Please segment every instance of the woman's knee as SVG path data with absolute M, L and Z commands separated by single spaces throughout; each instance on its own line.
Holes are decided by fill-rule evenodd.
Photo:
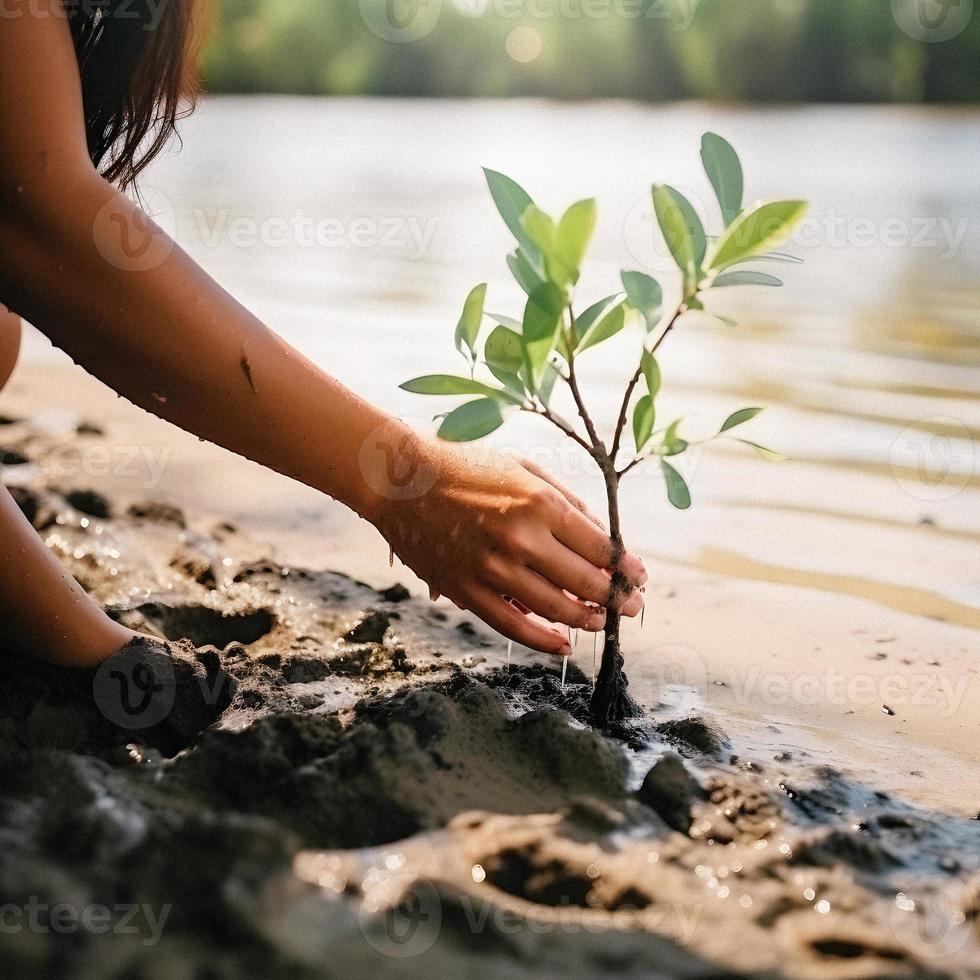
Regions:
M 9 379 L 17 362 L 21 341 L 21 322 L 19 317 L 9 311 L 0 304 L 0 390 L 4 387 Z

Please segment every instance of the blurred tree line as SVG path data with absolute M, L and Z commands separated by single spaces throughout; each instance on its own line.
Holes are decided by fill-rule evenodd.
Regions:
M 569 99 L 619 97 L 652 100 L 695 98 L 735 102 L 864 101 L 879 102 L 980 102 L 980 8 L 956 36 L 942 42 L 919 40 L 898 26 L 890 0 L 217 0 L 204 60 L 206 86 L 210 91 L 425 96 L 546 96 Z M 973 0 L 907 0 L 934 5 L 925 12 L 960 17 Z M 387 26 L 423 34 L 416 40 L 394 41 L 384 36 Z

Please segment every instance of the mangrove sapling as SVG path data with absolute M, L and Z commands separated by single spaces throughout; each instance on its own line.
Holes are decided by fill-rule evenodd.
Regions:
M 662 385 L 658 354 L 665 340 L 690 311 L 704 311 L 702 299 L 709 290 L 740 285 L 780 286 L 780 280 L 764 272 L 739 267 L 749 261 L 800 261 L 771 249 L 783 242 L 806 209 L 805 201 L 774 201 L 748 209 L 743 207 L 743 171 L 735 150 L 722 137 L 709 133 L 702 138 L 701 157 L 721 212 L 721 232 L 710 238 L 696 211 L 684 195 L 666 184 L 652 187 L 652 205 L 659 229 L 681 276 L 678 304 L 665 310 L 660 282 L 644 271 L 622 271 L 622 290 L 578 311 L 575 289 L 596 222 L 596 203 L 592 198 L 574 203 L 557 221 L 540 209 L 517 183 L 498 172 L 484 171 L 495 206 L 518 244 L 506 262 L 528 299 L 520 320 L 485 312 L 486 283 L 475 287 L 468 296 L 454 334 L 456 347 L 468 364 L 469 376 L 427 375 L 405 383 L 400 387 L 420 394 L 478 396 L 444 415 L 437 434 L 446 441 L 469 442 L 494 432 L 511 413 L 522 411 L 540 416 L 590 455 L 604 479 L 608 509 L 608 528 L 614 555 L 601 661 L 591 703 L 593 722 L 602 725 L 636 715 L 639 711 L 628 691 L 620 642 L 620 615 L 612 606 L 630 587 L 619 566 L 624 550 L 618 491 L 623 478 L 648 460 L 657 460 L 671 505 L 683 510 L 692 504 L 688 484 L 674 464 L 695 443 L 680 436 L 681 418 L 658 427 L 657 400 Z M 584 353 L 622 332 L 629 317 L 643 325 L 636 366 L 627 383 L 610 440 L 601 437 L 579 385 L 578 364 Z M 750 406 L 730 414 L 712 438 L 729 437 L 732 430 L 754 418 L 762 409 Z M 566 390 L 578 418 L 574 423 L 556 411 L 554 394 L 559 385 Z M 770 460 L 782 457 L 756 443 L 738 439 Z M 482 327 L 488 320 L 492 327 L 478 352 Z M 485 381 L 476 376 L 478 366 L 489 373 Z M 628 451 L 625 442 L 628 426 L 633 442 Z

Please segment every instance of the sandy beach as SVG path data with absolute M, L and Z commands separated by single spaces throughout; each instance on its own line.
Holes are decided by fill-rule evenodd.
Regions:
M 581 636 L 564 690 L 553 662 L 506 644 L 447 603 L 430 604 L 420 583 L 389 559 L 381 537 L 337 505 L 146 416 L 70 365 L 28 362 L 2 397 L 3 478 L 65 566 L 121 621 L 178 642 L 186 678 L 211 695 L 178 724 L 133 735 L 97 711 L 78 676 L 5 661 L 0 826 L 5 901 L 110 908 L 106 931 L 3 930 L 0 947 L 8 976 L 245 976 L 559 976 L 976 976 L 980 956 L 980 706 L 975 622 L 940 607 L 923 615 L 907 597 L 772 574 L 717 553 L 697 567 L 645 553 L 651 572 L 644 626 L 627 631 L 628 668 L 645 714 L 617 731 L 597 734 L 586 724 L 592 642 Z M 123 929 L 111 913 L 126 906 L 136 929 Z M 925 527 L 930 544 L 942 549 L 943 527 Z

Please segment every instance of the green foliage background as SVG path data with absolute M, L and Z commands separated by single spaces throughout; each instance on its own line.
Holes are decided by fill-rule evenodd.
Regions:
M 641 7 L 659 15 L 634 18 L 620 16 L 584 17 L 580 7 L 586 0 L 443 0 L 438 23 L 426 37 L 409 43 L 391 43 L 367 29 L 361 4 L 385 5 L 391 0 L 214 0 L 213 23 L 205 54 L 205 88 L 217 92 L 260 92 L 418 96 L 545 96 L 561 98 L 623 97 L 655 101 L 690 97 L 732 102 L 974 102 L 980 100 L 980 4 L 962 33 L 940 44 L 917 41 L 899 29 L 886 0 L 639 0 Z M 542 54 L 529 64 L 518 64 L 505 53 L 508 34 L 521 25 L 534 27 L 543 42 Z M 689 26 L 679 29 L 693 8 Z M 520 16 L 500 15 L 516 8 Z

